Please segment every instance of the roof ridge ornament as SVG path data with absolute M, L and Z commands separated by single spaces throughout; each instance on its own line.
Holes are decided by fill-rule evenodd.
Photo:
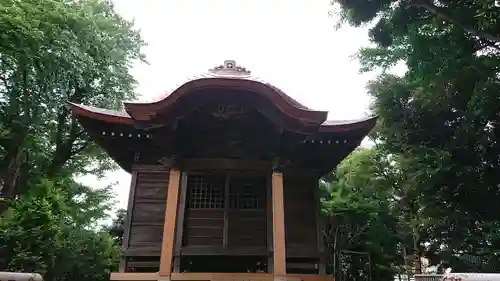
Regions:
M 220 76 L 224 76 L 243 77 L 247 77 L 251 75 L 251 71 L 250 71 L 243 67 L 237 65 L 235 60 L 225 60 L 223 65 L 220 65 L 215 67 L 211 69 L 209 69 L 209 72 L 215 75 Z

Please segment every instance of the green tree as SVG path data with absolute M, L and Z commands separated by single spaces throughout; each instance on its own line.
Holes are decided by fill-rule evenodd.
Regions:
M 115 217 L 112 222 L 111 226 L 110 226 L 108 231 L 109 233 L 113 238 L 116 244 L 116 245 L 121 246 L 123 241 L 123 237 L 125 228 L 125 222 L 127 214 L 127 211 L 124 209 L 118 209 L 115 214 Z
M 376 149 L 360 149 L 348 156 L 339 166 L 328 182 L 323 182 L 323 186 L 329 192 L 323 201 L 323 212 L 328 220 L 326 236 L 326 244 L 331 251 L 338 254 L 343 251 L 365 252 L 369 254 L 372 264 L 367 268 L 370 268 L 372 280 L 392 280 L 397 271 L 392 265 L 400 260 L 401 256 L 398 252 L 399 237 L 397 235 L 397 214 L 393 214 L 394 199 L 392 187 L 384 173 L 386 173 L 379 164 L 383 157 Z M 338 255 L 333 257 L 331 262 L 336 265 L 336 276 L 339 277 L 342 266 L 338 259 Z M 361 275 L 351 276 L 354 280 L 369 280 Z
M 84 200 L 80 198 L 71 200 L 67 198 L 74 192 L 68 192 L 69 187 L 63 182 L 54 183 L 44 180 L 19 199 L 0 221 L 0 268 L 12 271 L 38 272 L 43 274 L 45 280 L 108 280 L 109 274 L 116 266 L 119 252 L 118 248 L 113 242 L 112 237 L 103 230 L 95 230 L 95 219 L 105 214 L 92 212 L 81 215 L 74 212 L 75 204 L 82 204 Z M 88 203 L 95 203 L 100 200 L 93 199 Z
M 411 191 L 415 205 L 411 214 L 415 219 L 414 225 L 426 231 L 415 230 L 419 237 L 417 246 L 436 264 L 452 266 L 454 271 L 498 272 L 500 260 L 497 246 L 500 241 L 498 220 L 500 208 L 496 202 L 500 199 L 500 178 L 496 175 L 500 169 L 498 158 L 500 154 L 500 97 L 498 90 L 500 83 L 498 74 L 500 61 L 498 41 L 500 10 L 494 7 L 493 2 L 476 0 L 457 1 L 344 1 L 333 1 L 338 6 L 343 21 L 354 25 L 371 24 L 370 33 L 374 46 L 360 49 L 359 57 L 365 72 L 381 67 L 385 71 L 399 62 L 404 62 L 408 70 L 404 75 L 398 76 L 384 73 L 369 85 L 369 92 L 374 98 L 374 112 L 380 116 L 376 137 L 381 147 L 401 159 L 401 173 L 404 177 L 402 189 Z
M 133 99 L 135 82 L 128 70 L 134 61 L 144 59 L 140 51 L 144 45 L 137 31 L 133 29 L 133 23 L 125 20 L 116 13 L 110 0 L 84 0 L 78 1 L 62 0 L 42 1 L 28 0 L 24 1 L 4 0 L 0 3 L 0 200 L 0 212 L 5 211 L 0 219 L 0 268 L 9 270 L 36 271 L 43 274 L 45 280 L 108 280 L 110 271 L 116 267 L 119 249 L 107 229 L 100 226 L 112 206 L 110 188 L 98 189 L 76 183 L 74 176 L 90 173 L 98 175 L 114 167 L 111 161 L 88 137 L 68 109 L 67 101 L 117 109 L 124 99 Z
M 23 188 L 34 185 L 42 177 L 52 178 L 65 169 L 73 173 L 99 172 L 111 168 L 111 162 L 87 136 L 68 110 L 67 101 L 111 108 L 119 107 L 122 100 L 133 98 L 135 81 L 129 73 L 129 67 L 134 60 L 143 59 L 140 50 L 144 44 L 140 38 L 139 33 L 132 28 L 132 23 L 125 20 L 115 12 L 111 1 L 95 0 L 72 1 L 68 0 L 46 1 L 29 0 L 25 1 L 5 0 L 0 2 L 0 151 L 1 195 L 8 198 L 24 193 Z

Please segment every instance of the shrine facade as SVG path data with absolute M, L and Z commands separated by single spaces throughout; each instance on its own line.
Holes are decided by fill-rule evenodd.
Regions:
M 376 117 L 352 121 L 327 121 L 327 112 L 312 110 L 299 103 L 274 86 L 253 77 L 249 71 L 232 61 L 225 61 L 224 64 L 188 81 L 157 101 L 146 103 L 125 103 L 123 112 L 70 103 L 73 114 L 89 134 L 117 164 L 132 175 L 120 270 L 111 274 L 111 280 L 274 280 L 278 279 L 315 280 L 333 280 L 325 271 L 325 252 L 322 237 L 318 190 L 319 178 L 334 169 L 339 162 L 355 149 L 374 126 Z

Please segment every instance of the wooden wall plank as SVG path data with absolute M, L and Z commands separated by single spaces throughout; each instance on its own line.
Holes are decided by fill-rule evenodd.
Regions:
M 151 256 L 157 256 L 160 251 L 162 242 L 164 217 L 167 194 L 168 178 L 168 170 L 162 166 L 145 166 L 135 165 L 133 170 L 136 174 L 133 205 L 129 204 L 129 210 L 131 217 L 130 228 L 128 240 L 128 249 L 124 252 L 126 256 L 134 256 L 134 251 L 128 251 L 147 248 L 151 250 Z
M 249 247 L 254 247 L 259 246 L 263 248 L 266 247 L 267 228 L 266 215 L 265 209 L 261 210 L 232 210 L 227 213 L 229 225 L 227 235 L 228 246 L 232 248 Z
M 202 209 L 186 209 L 185 220 L 186 220 L 183 238 L 184 240 L 183 246 L 218 245 L 222 247 L 223 246 L 224 228 L 225 223 L 224 218 L 224 209 L 210 209 L 206 210 Z
M 145 201 L 147 202 L 136 201 L 134 205 L 133 211 L 132 216 L 133 214 L 133 224 L 139 223 L 156 222 L 164 222 L 165 205 L 165 201 Z
M 132 215 L 134 206 L 135 192 L 137 185 L 137 171 L 133 170 L 132 172 L 131 183 L 129 193 L 129 197 L 128 202 L 127 211 L 124 223 L 124 233 L 123 235 L 122 248 L 124 252 L 129 246 L 130 233 L 131 229 Z M 119 272 L 125 272 L 126 268 L 126 257 L 121 257 L 120 262 L 119 268 Z
M 153 199 L 164 200 L 167 196 L 168 189 L 165 187 L 168 182 L 168 171 L 163 170 L 159 172 L 154 171 L 152 172 L 148 172 L 144 171 L 138 172 L 138 181 L 139 187 L 136 192 L 135 197 L 138 199 Z
M 287 248 L 296 247 L 302 247 L 308 251 L 313 250 L 317 252 L 318 247 L 317 236 L 317 207 L 315 189 L 317 182 L 314 177 L 306 175 L 291 175 L 285 174 L 284 185 L 284 207 L 286 244 Z
M 148 224 L 139 224 L 133 223 L 131 229 L 130 240 L 129 244 L 131 244 L 129 248 L 150 247 L 157 247 L 159 248 L 162 242 L 163 234 L 163 227 L 162 223 L 156 225 Z
M 163 165 L 149 165 L 139 164 L 135 164 L 133 165 L 132 166 L 132 170 L 139 172 L 155 172 L 164 173 L 169 171 L 169 166 Z

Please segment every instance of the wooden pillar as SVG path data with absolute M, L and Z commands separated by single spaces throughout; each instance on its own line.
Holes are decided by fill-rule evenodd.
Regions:
M 182 172 L 180 190 L 179 200 L 178 204 L 176 222 L 176 231 L 174 251 L 174 264 L 173 268 L 174 272 L 179 273 L 180 271 L 180 264 L 182 243 L 183 233 L 183 229 L 185 213 L 185 208 L 186 208 L 185 204 L 187 189 L 187 178 L 188 176 L 186 172 Z
M 163 277 L 169 277 L 172 271 L 172 262 L 175 239 L 176 217 L 178 204 L 181 173 L 179 169 L 175 168 L 171 168 L 169 174 L 169 179 L 164 221 L 163 236 L 160 261 L 159 275 Z
M 315 190 L 315 194 L 316 220 L 317 242 L 318 251 L 320 258 L 319 260 L 318 273 L 322 275 L 326 275 L 326 260 L 323 234 L 324 230 L 324 225 L 323 220 L 321 214 L 321 202 L 319 182 L 319 178 L 315 178 L 316 185 L 314 186 Z
M 274 233 L 273 228 L 273 220 L 272 201 L 273 203 L 272 194 L 272 176 L 269 176 L 266 180 L 266 212 L 267 228 L 266 226 L 267 234 L 266 232 L 267 240 L 268 258 L 267 273 L 274 273 L 273 259 L 274 254 L 273 233 Z
M 275 279 L 281 279 L 286 277 L 286 260 L 285 237 L 284 212 L 284 203 L 283 176 L 281 172 L 274 171 L 272 175 L 272 202 L 273 224 L 273 242 L 274 248 L 273 257 L 274 275 Z
M 223 236 L 223 248 L 227 250 L 228 242 L 229 221 L 230 201 L 230 179 L 229 175 L 226 175 L 225 179 L 224 196 L 224 210 L 225 208 L 224 215 Z

